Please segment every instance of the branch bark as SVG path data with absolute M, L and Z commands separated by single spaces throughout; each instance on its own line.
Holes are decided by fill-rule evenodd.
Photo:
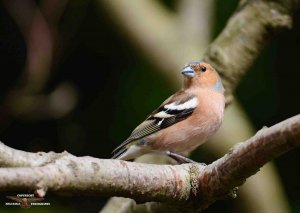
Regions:
M 226 26 L 222 32 L 209 47 L 204 56 L 204 60 L 212 64 L 220 74 L 223 80 L 226 91 L 226 93 L 230 95 L 241 79 L 246 73 L 249 68 L 262 50 L 270 41 L 276 35 L 284 30 L 289 29 L 292 27 L 294 11 L 298 9 L 300 4 L 300 0 L 280 0 L 276 1 L 268 0 L 256 0 L 252 1 L 248 0 L 242 0 L 238 8 L 229 20 Z
M 253 137 L 233 148 L 223 157 L 207 166 L 199 164 L 163 165 L 145 164 L 115 160 L 99 159 L 88 157 L 76 157 L 66 152 L 57 154 L 52 152 L 48 153 L 30 153 L 12 149 L 0 143 L 0 166 L 18 167 L 20 168 L 0 168 L 0 191 L 15 190 L 34 190 L 40 196 L 44 196 L 47 191 L 66 194 L 83 194 L 88 195 L 119 196 L 132 198 L 138 202 L 158 201 L 187 206 L 199 209 L 204 209 L 216 200 L 224 198 L 231 189 L 242 184 L 248 177 L 254 174 L 267 162 L 300 145 L 300 114 L 268 128 L 266 126 Z

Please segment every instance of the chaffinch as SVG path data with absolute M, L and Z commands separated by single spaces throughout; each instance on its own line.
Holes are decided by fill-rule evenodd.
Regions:
M 181 71 L 184 77 L 184 81 L 183 88 L 170 97 L 165 101 L 154 111 L 149 115 L 145 121 L 135 128 L 129 137 L 113 151 L 113 158 L 116 159 L 128 160 L 133 159 L 147 153 L 154 152 L 164 153 L 175 159 L 179 162 L 191 162 L 191 160 L 182 156 L 183 153 L 191 151 L 203 143 L 218 130 L 222 122 L 223 118 L 225 102 L 224 93 L 224 89 L 220 78 L 218 74 L 210 64 L 202 62 L 189 62 Z

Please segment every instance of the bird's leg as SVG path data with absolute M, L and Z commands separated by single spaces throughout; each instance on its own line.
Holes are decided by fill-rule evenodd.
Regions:
M 180 164 L 187 163 L 197 163 L 197 162 L 190 159 L 179 154 L 169 151 L 165 151 L 166 155 L 167 155 L 176 161 Z

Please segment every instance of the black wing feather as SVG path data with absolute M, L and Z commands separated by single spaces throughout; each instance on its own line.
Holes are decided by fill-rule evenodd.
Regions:
M 152 120 L 149 118 L 146 120 L 137 127 L 132 133 L 129 138 L 128 138 L 116 148 L 113 151 L 113 158 L 117 157 L 123 153 L 118 153 L 125 148 L 124 151 L 125 153 L 126 149 L 126 146 L 130 143 L 134 141 L 149 135 L 154 133 L 160 130 L 161 129 L 160 126 L 157 126 L 156 121 L 157 120 L 153 119 Z M 150 123 L 148 124 L 144 124 L 145 122 Z
M 152 112 L 152 114 L 142 123 L 133 131 L 129 138 L 128 138 L 121 144 L 112 152 L 114 154 L 113 158 L 116 158 L 122 154 L 127 150 L 126 146 L 132 142 L 152 134 L 160 130 L 168 127 L 189 117 L 193 112 L 195 108 L 188 108 L 180 110 L 176 109 L 168 109 L 164 106 L 171 103 L 176 103 L 177 106 L 196 97 L 193 95 L 187 95 L 184 91 L 180 91 L 165 101 L 159 108 Z M 155 115 L 160 112 L 166 113 L 170 117 L 156 117 Z M 179 96 L 185 96 L 183 98 Z

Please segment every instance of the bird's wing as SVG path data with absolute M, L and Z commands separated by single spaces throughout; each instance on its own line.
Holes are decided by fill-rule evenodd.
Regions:
M 6 196 L 6 198 L 13 200 L 17 202 L 22 202 L 22 198 L 20 198 L 16 196 Z
M 197 97 L 184 91 L 179 91 L 166 100 L 160 107 L 151 113 L 151 114 L 147 119 L 134 129 L 128 139 L 127 139 L 113 151 L 113 158 L 118 157 L 127 147 L 130 143 L 137 140 L 154 133 L 160 130 L 168 127 L 176 123 L 185 119 L 190 116 L 198 105 L 198 101 Z
M 44 200 L 44 198 L 34 197 L 32 198 L 27 198 L 29 202 L 40 202 Z

